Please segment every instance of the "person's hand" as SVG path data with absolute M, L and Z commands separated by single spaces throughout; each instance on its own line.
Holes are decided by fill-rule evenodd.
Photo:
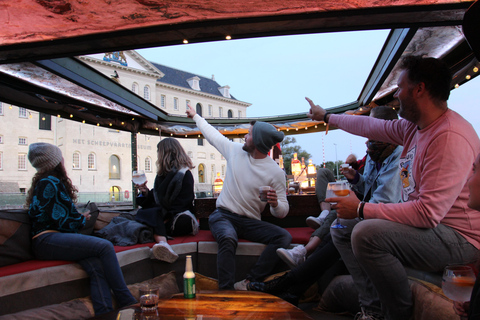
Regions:
M 195 116 L 196 112 L 190 105 L 188 102 L 186 109 L 186 113 L 188 117 L 189 118 L 193 118 Z
M 322 121 L 324 120 L 324 115 L 325 117 L 326 110 L 319 106 L 320 105 L 315 105 L 312 100 L 307 97 L 304 98 L 308 101 L 308 102 L 310 105 L 310 109 L 307 115 L 311 120 Z
M 325 199 L 325 202 L 336 203 L 332 205 L 332 209 L 336 210 L 338 218 L 347 219 L 353 219 L 357 218 L 357 208 L 360 201 L 356 196 L 354 191 L 350 190 L 349 196 L 343 197 L 334 197 Z
M 278 201 L 277 197 L 276 190 L 271 188 L 268 192 L 267 195 L 267 201 L 270 205 L 271 207 L 276 208 L 278 205 Z
M 140 185 L 136 184 L 135 185 L 140 191 L 143 195 L 144 194 L 148 193 L 149 189 L 148 190 L 147 183 L 149 181 L 145 181 L 144 183 Z
M 346 168 L 340 168 L 340 172 L 349 180 L 353 180 L 355 177 L 357 171 L 354 169 L 350 167 Z
M 91 213 L 91 211 L 85 208 L 81 208 L 83 209 L 77 209 L 77 211 L 87 219 L 85 220 L 90 220 L 91 216 L 90 211 Z
M 462 302 L 454 301 L 454 306 L 453 306 L 455 313 L 461 317 L 461 319 L 467 319 L 470 302 L 469 301 L 465 302 Z

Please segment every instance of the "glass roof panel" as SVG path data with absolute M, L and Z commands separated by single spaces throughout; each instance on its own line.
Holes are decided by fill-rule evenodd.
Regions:
M 206 77 L 213 77 L 222 86 L 228 85 L 231 93 L 236 99 L 253 104 L 248 108 L 246 117 L 257 117 L 301 113 L 308 109 L 303 97 L 308 96 L 317 102 L 328 108 L 353 102 L 357 99 L 388 35 L 389 30 L 373 30 L 368 31 L 343 32 L 287 36 L 282 36 L 181 45 L 137 50 L 139 54 L 150 61 Z

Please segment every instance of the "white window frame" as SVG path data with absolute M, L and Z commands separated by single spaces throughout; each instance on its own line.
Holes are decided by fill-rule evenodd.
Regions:
M 28 145 L 27 138 L 25 137 L 19 137 L 18 144 L 21 145 Z
M 27 159 L 27 154 L 23 153 L 19 153 L 18 156 L 18 170 L 21 171 L 27 170 L 27 165 L 26 167 Z
M 242 111 L 240 110 L 238 110 L 238 118 L 242 118 Z
M 147 85 L 145 85 L 144 88 L 144 99 L 148 101 L 150 100 L 150 87 Z
M 72 169 L 75 170 L 80 170 L 81 168 L 81 159 L 80 152 L 77 151 L 73 153 L 72 158 Z
M 213 107 L 212 105 L 208 105 L 208 116 L 211 117 L 212 117 L 213 111 Z
M 166 108 L 166 95 L 163 95 L 162 93 L 161 98 L 161 102 L 160 100 L 161 104 L 161 108 L 165 108 L 164 109 Z
M 0 115 L 3 116 L 4 114 L 4 103 L 0 102 Z
M 87 166 L 88 170 L 96 170 L 96 154 L 92 152 L 88 154 L 87 159 Z
M 145 172 L 152 172 L 152 159 L 150 157 L 146 157 L 145 160 Z
M 27 118 L 27 109 L 22 107 L 19 107 L 19 118 Z
M 0 144 L 3 144 L 4 143 L 3 136 L 4 135 L 0 135 Z
M 186 111 L 187 109 L 187 108 L 190 102 L 190 100 L 186 100 L 185 109 Z
M 136 82 L 133 82 L 132 85 L 132 90 L 131 88 L 132 92 L 134 92 L 136 94 L 138 94 L 138 90 L 139 86 Z
M 3 170 L 3 152 L 0 151 L 0 170 Z
M 220 118 L 223 117 L 223 108 L 221 107 L 219 107 L 219 116 Z
M 175 96 L 173 101 L 174 103 L 174 110 L 178 111 L 179 109 L 179 99 L 176 97 Z

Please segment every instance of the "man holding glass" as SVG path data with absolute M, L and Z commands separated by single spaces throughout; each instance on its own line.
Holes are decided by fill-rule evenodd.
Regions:
M 480 150 L 480 141 L 473 127 L 457 113 L 448 109 L 447 105 L 452 77 L 448 67 L 437 59 L 410 56 L 403 59 L 398 84 L 398 89 L 394 96 L 400 103 L 399 115 L 404 119 L 385 121 L 368 117 L 330 114 L 307 98 L 311 108 L 307 116 L 314 120 L 322 120 L 348 132 L 374 140 L 398 144 L 404 147 L 400 160 L 400 174 L 402 181 L 402 197 L 405 202 L 396 204 L 376 204 L 360 202 L 352 193 L 350 197 L 325 199 L 338 204 L 333 206 L 343 223 L 357 219 L 361 220 L 354 228 L 351 234 L 345 234 L 343 229 L 331 229 L 333 240 L 354 280 L 362 310 L 355 319 L 410 319 L 413 314 L 413 300 L 404 266 L 431 272 L 441 272 L 447 264 L 461 264 L 473 262 L 480 246 L 480 215 L 467 207 L 468 195 L 467 179 L 472 173 L 471 166 Z
M 193 119 L 204 136 L 227 160 L 227 168 L 223 188 L 216 202 L 216 209 L 209 217 L 209 225 L 211 232 L 218 244 L 217 267 L 218 273 L 219 289 L 226 290 L 247 290 L 247 284 L 251 281 L 261 281 L 270 274 L 280 259 L 275 252 L 279 248 L 285 248 L 290 245 L 292 238 L 289 232 L 278 226 L 261 220 L 261 213 L 268 202 L 270 206 L 270 212 L 274 217 L 283 218 L 288 214 L 289 207 L 286 195 L 286 179 L 283 171 L 268 154 L 272 147 L 283 140 L 284 134 L 270 124 L 258 121 L 251 124 L 244 144 L 231 141 L 212 126 L 189 106 L 187 106 L 187 116 Z M 266 244 L 266 247 L 245 279 L 235 283 L 235 256 L 239 238 Z M 261 201 L 258 188 L 262 186 L 270 186 L 266 202 Z

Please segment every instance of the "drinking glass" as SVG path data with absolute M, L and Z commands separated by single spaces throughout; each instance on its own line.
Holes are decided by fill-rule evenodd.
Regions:
M 135 184 L 140 185 L 141 185 L 146 182 L 146 176 L 144 171 L 142 170 L 136 170 L 138 171 L 133 171 L 132 176 L 132 180 Z
M 342 180 L 343 181 L 332 182 L 328 183 L 327 187 L 326 198 L 337 197 L 344 197 L 349 196 L 350 191 L 350 187 L 348 181 Z M 336 220 L 337 222 L 338 223 L 332 225 L 331 228 L 346 228 L 346 226 L 342 225 L 340 222 L 338 216 Z
M 475 283 L 475 275 L 471 267 L 464 265 L 453 265 L 445 267 L 442 280 L 442 289 L 445 295 L 449 298 L 454 301 L 462 302 L 462 303 L 470 300 L 473 287 Z
M 142 312 L 142 313 L 157 312 L 157 307 L 159 299 L 159 288 L 143 287 L 139 289 L 140 299 L 140 304 Z

